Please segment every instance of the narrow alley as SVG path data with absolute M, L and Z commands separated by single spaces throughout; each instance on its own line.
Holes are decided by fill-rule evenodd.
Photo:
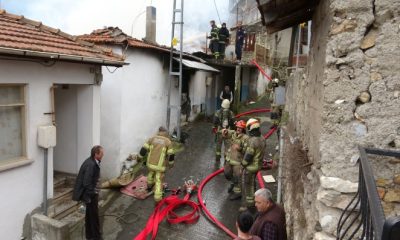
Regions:
M 169 188 L 176 188 L 183 185 L 184 179 L 192 178 L 198 183 L 208 175 L 217 170 L 223 166 L 223 160 L 217 165 L 215 161 L 214 148 L 214 136 L 211 130 L 213 125 L 207 121 L 200 121 L 189 124 L 182 130 L 190 136 L 184 145 L 184 150 L 177 154 L 174 167 L 167 172 L 165 180 Z M 154 209 L 154 201 L 151 195 L 145 200 L 138 200 L 126 195 L 121 194 L 113 203 L 111 207 L 104 213 L 102 219 L 103 223 L 104 239 L 132 239 L 144 228 L 149 217 Z M 229 183 L 221 173 L 210 181 L 206 186 L 203 192 L 203 199 L 206 203 L 207 207 L 212 214 L 233 232 L 237 232 L 235 225 L 236 219 L 240 205 L 240 200 L 233 201 L 229 200 L 229 194 L 227 191 Z M 197 223 L 189 225 L 184 224 L 170 225 L 165 221 L 161 224 L 156 239 L 232 239 L 217 227 L 202 213 Z M 267 157 L 274 153 L 277 142 L 277 135 L 273 134 L 267 141 Z M 269 118 L 266 113 L 258 115 L 263 121 L 261 127 L 263 133 L 268 132 L 270 125 Z M 75 232 L 73 239 L 80 239 L 78 235 L 83 233 L 79 230 Z M 195 193 L 191 199 L 197 202 L 197 197 Z M 272 187 L 275 195 L 276 187 L 276 183 Z M 121 216 L 121 220 L 118 221 L 116 216 Z M 180 197 L 184 197 L 181 193 Z

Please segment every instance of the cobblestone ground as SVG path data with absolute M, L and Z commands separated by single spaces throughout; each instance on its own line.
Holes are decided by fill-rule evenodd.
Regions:
M 223 160 L 220 164 L 215 164 L 214 153 L 214 140 L 211 130 L 212 125 L 208 122 L 203 121 L 191 124 L 183 130 L 189 134 L 189 138 L 185 144 L 185 150 L 177 154 L 174 168 L 167 172 L 165 180 L 171 189 L 182 185 L 185 178 L 193 177 L 196 180 L 201 180 L 222 166 Z M 107 211 L 102 219 L 103 227 L 104 239 L 119 239 L 123 240 L 128 239 L 133 239 L 144 227 L 154 208 L 154 202 L 152 196 L 145 200 L 138 200 L 121 194 L 115 201 Z M 229 228 L 232 232 L 236 233 L 235 222 L 240 204 L 240 200 L 230 202 L 227 190 L 229 184 L 226 180 L 223 175 L 219 175 L 207 184 L 203 192 L 203 197 L 210 212 Z M 170 225 L 164 221 L 160 226 L 157 239 L 205 239 L 230 239 L 226 234 L 212 223 L 202 214 L 198 222 L 192 225 L 181 224 L 175 225 Z M 274 153 L 277 142 L 276 134 L 275 133 L 267 143 L 267 151 L 269 155 Z M 269 118 L 263 117 L 262 132 L 264 133 L 268 131 L 270 125 Z M 275 192 L 276 184 L 271 186 L 273 192 Z M 192 200 L 198 201 L 196 196 L 192 196 Z M 117 216 L 123 216 L 119 219 Z M 275 171 L 271 174 L 275 175 Z

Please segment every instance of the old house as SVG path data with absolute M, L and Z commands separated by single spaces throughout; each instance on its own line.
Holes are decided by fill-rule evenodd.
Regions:
M 22 227 L 26 218 L 25 227 L 31 223 L 27 214 L 51 198 L 55 198 L 61 193 L 54 189 L 53 172 L 60 172 L 72 174 L 77 174 L 81 163 L 89 156 L 91 146 L 100 143 L 100 87 L 102 79 L 101 66 L 121 67 L 124 63 L 120 56 L 113 54 L 111 50 L 94 46 L 90 43 L 81 41 L 68 34 L 35 21 L 0 10 L 0 172 L 1 206 L 0 231 L 2 239 L 22 239 Z M 42 126 L 56 126 L 56 147 L 48 149 L 48 155 L 38 144 L 38 129 Z
M 104 165 L 104 176 L 108 179 L 119 174 L 122 162 L 132 153 L 138 152 L 146 139 L 155 134 L 159 126 L 166 126 L 168 89 L 171 87 L 171 105 L 176 106 L 171 109 L 171 132 L 177 123 L 176 108 L 179 96 L 178 89 L 179 80 L 175 77 L 171 80 L 171 86 L 168 80 L 170 53 L 170 49 L 166 47 L 157 45 L 153 37 L 151 41 L 144 41 L 133 38 L 124 33 L 119 28 L 110 27 L 94 31 L 90 34 L 80 36 L 81 39 L 112 48 L 115 53 L 124 55 L 129 66 L 115 70 L 109 67 L 103 67 L 104 77 L 101 92 L 101 106 L 102 110 L 101 125 L 101 143 L 108 151 Z M 201 62 L 201 60 L 189 54 L 183 53 L 183 73 L 182 92 L 189 96 L 191 101 L 191 115 L 189 120 L 195 119 L 198 114 L 206 112 L 211 115 L 215 108 L 215 76 L 219 71 Z M 175 53 L 173 67 L 175 72 L 178 67 L 178 55 Z

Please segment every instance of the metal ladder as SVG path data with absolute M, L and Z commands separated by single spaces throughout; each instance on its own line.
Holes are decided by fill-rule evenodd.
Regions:
M 174 0 L 173 5 L 173 14 L 172 25 L 171 42 L 170 55 L 169 76 L 169 80 L 168 78 L 169 83 L 167 109 L 167 119 L 166 126 L 169 131 L 171 119 L 171 109 L 176 107 L 177 111 L 177 137 L 179 141 L 181 137 L 181 130 L 180 126 L 181 122 L 181 105 L 182 83 L 182 62 L 183 40 L 183 18 L 184 0 L 180 0 L 180 9 L 177 8 L 177 0 Z M 175 26 L 179 25 L 180 27 L 179 46 L 180 44 L 179 53 L 179 72 L 173 71 L 174 52 L 173 45 L 173 41 L 175 38 Z M 178 105 L 176 106 L 171 106 L 171 91 L 172 81 L 175 76 L 179 76 L 179 80 Z M 177 13 L 180 13 L 180 19 L 181 20 L 177 21 Z

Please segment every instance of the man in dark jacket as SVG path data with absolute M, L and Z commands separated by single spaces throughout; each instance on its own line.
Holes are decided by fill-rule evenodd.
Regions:
M 226 27 L 226 23 L 222 23 L 222 27 L 220 28 L 218 33 L 219 43 L 219 57 L 220 59 L 224 59 L 225 57 L 225 53 L 226 45 L 228 44 L 229 40 L 229 35 L 230 37 L 229 31 Z
M 251 228 L 250 233 L 253 235 L 259 236 L 262 240 L 287 240 L 285 213 L 280 206 L 273 202 L 271 192 L 265 188 L 261 188 L 255 192 L 255 205 L 257 209 L 258 214 L 254 223 Z
M 97 187 L 100 175 L 100 163 L 104 154 L 103 148 L 98 145 L 92 148 L 90 157 L 84 161 L 79 171 L 74 188 L 73 196 L 73 200 L 77 201 L 81 201 L 85 203 L 86 207 L 85 223 L 85 227 L 86 239 L 97 240 L 102 239 L 100 231 L 100 227 L 98 209 L 98 195 L 99 191 Z
M 242 26 L 242 24 L 240 21 L 237 26 L 236 38 L 235 49 L 236 58 L 238 62 L 240 62 L 242 57 L 242 49 L 244 44 L 244 40 L 246 36 L 246 33 Z

